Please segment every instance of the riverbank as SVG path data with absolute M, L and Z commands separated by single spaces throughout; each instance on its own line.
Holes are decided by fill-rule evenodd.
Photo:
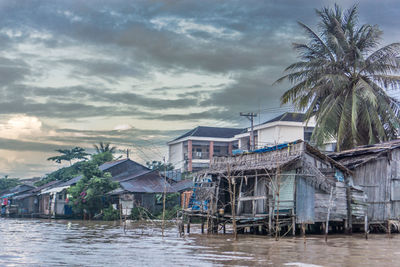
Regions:
M 231 235 L 201 235 L 199 225 L 192 225 L 191 234 L 180 238 L 176 227 L 170 225 L 165 232 L 165 238 L 161 237 L 161 229 L 140 223 L 132 223 L 128 225 L 125 232 L 118 222 L 23 219 L 11 219 L 0 218 L 0 234 L 3 246 L 0 252 L 0 266 L 26 265 L 31 266 L 43 265 L 49 266 L 231 266 L 312 266 L 308 264 L 319 266 L 397 266 L 400 261 L 400 235 L 394 235 L 390 238 L 383 234 L 371 234 L 369 240 L 365 240 L 363 235 L 354 234 L 350 236 L 340 235 L 331 235 L 326 244 L 322 236 L 306 236 L 306 244 L 302 237 L 290 237 L 284 238 L 277 242 L 272 238 L 264 236 L 240 235 L 238 241 L 233 241 Z

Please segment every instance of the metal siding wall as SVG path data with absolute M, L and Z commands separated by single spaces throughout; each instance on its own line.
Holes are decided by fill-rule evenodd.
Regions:
M 309 184 L 301 177 L 297 177 L 296 182 L 296 223 L 314 223 L 315 215 L 314 216 L 315 200 L 315 191 L 314 187 Z
M 266 188 L 266 181 L 264 177 L 260 178 L 258 178 L 257 189 L 256 196 L 265 196 L 267 195 Z M 266 200 L 261 199 L 256 201 L 257 208 L 256 210 L 257 214 L 261 214 L 266 213 L 266 206 L 265 204 Z
M 279 210 L 284 210 L 293 209 L 294 201 L 294 192 L 295 174 L 295 170 L 287 172 L 283 172 L 280 178 L 281 182 L 280 184 L 280 188 L 279 193 L 280 191 L 280 197 Z M 277 207 L 277 201 L 274 206 Z M 292 175 L 287 175 L 289 174 L 294 174 Z

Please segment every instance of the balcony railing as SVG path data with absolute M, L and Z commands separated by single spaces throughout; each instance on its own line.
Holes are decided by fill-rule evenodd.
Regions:
M 209 152 L 192 152 L 192 159 L 209 159 Z M 184 156 L 186 160 L 187 158 L 188 160 L 188 155 L 186 152 Z

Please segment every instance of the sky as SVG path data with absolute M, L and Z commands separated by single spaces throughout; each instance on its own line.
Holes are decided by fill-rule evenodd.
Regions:
M 280 106 L 279 98 L 289 87 L 289 83 L 273 84 L 279 77 L 283 76 L 285 67 L 297 60 L 291 44 L 295 42 L 306 42 L 305 36 L 298 25 L 298 20 L 317 30 L 318 20 L 314 10 L 337 3 L 345 9 L 357 3 L 353 1 L 275 0 L 217 1 L 213 0 L 173 1 L 166 0 L 126 1 L 111 0 L 97 1 L 45 1 L 25 0 L 16 1 L 0 0 L 0 176 L 25 178 L 44 175 L 62 166 L 46 159 L 57 154 L 56 149 L 70 149 L 77 145 L 92 153 L 94 143 L 108 142 L 122 150 L 130 149 L 131 158 L 142 163 L 152 160 L 161 160 L 167 153 L 166 142 L 196 126 L 247 127 L 249 121 L 239 116 L 239 112 L 261 112 L 255 122 L 260 122 L 292 109 Z M 400 41 L 400 2 L 367 0 L 358 2 L 360 23 L 377 24 L 384 31 L 382 45 Z

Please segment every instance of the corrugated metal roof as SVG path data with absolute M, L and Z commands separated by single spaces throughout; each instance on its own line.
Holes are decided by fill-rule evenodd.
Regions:
M 191 179 L 185 179 L 187 180 L 182 180 L 172 185 L 172 187 L 173 191 L 178 192 L 189 190 L 193 188 L 194 186 L 193 180 Z
M 60 185 L 57 186 L 61 187 L 70 186 L 77 183 L 79 181 L 83 178 L 83 175 L 78 175 L 80 176 L 77 176 L 65 182 L 60 184 Z
M 104 163 L 103 164 L 99 166 L 99 169 L 103 171 L 108 169 L 112 167 L 122 163 L 130 159 L 125 158 L 127 159 L 122 159 L 108 162 Z
M 374 160 L 380 157 L 388 154 L 388 152 L 394 149 L 400 148 L 400 139 L 397 139 L 386 142 L 378 143 L 373 145 L 369 145 L 361 146 L 348 150 L 343 151 L 329 154 L 330 157 L 339 162 L 347 167 L 352 169 L 369 162 Z
M 137 171 L 127 171 L 117 175 L 113 176 L 112 179 L 113 181 L 117 181 L 119 182 L 131 179 L 147 173 L 152 172 L 151 170 L 141 170 Z
M 170 184 L 165 184 L 165 180 L 155 171 L 154 171 L 129 179 L 120 182 L 121 187 L 126 190 L 130 192 L 145 193 L 164 193 L 164 187 L 166 187 L 166 192 L 170 193 L 174 191 Z
M 33 186 L 22 184 L 23 185 L 19 185 L 5 191 L 1 192 L 0 196 L 4 197 L 5 195 L 9 196 L 21 193 L 34 189 L 34 186 Z

